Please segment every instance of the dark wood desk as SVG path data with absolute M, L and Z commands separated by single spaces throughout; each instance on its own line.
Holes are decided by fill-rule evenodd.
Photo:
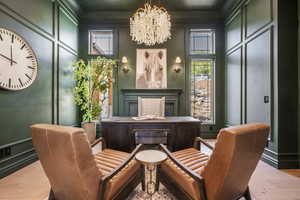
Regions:
M 141 131 L 150 130 L 159 130 L 167 132 L 167 146 L 170 151 L 176 151 L 187 148 L 193 146 L 194 138 L 200 135 L 200 121 L 191 117 L 184 116 L 180 117 L 168 117 L 164 120 L 150 120 L 136 121 L 129 117 L 114 117 L 107 119 L 101 121 L 102 125 L 102 132 L 106 142 L 106 147 L 127 152 L 131 152 L 136 146 L 135 133 Z

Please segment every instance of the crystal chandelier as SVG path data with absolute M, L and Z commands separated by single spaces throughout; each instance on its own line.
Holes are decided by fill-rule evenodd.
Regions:
M 139 44 L 144 44 L 148 46 L 152 46 L 156 44 L 160 44 L 166 41 L 171 38 L 171 33 L 170 31 L 171 27 L 170 16 L 164 7 L 153 6 L 149 3 L 145 3 L 144 8 L 139 8 L 136 12 L 130 19 L 130 33 L 132 40 L 137 42 Z

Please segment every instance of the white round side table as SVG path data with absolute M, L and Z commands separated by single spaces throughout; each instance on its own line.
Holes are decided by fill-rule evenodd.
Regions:
M 157 167 L 162 163 L 168 158 L 166 154 L 164 152 L 156 150 L 145 150 L 136 154 L 135 159 L 142 164 L 142 188 L 146 193 L 152 197 L 152 196 L 155 192 L 159 190 L 159 180 L 157 171 Z

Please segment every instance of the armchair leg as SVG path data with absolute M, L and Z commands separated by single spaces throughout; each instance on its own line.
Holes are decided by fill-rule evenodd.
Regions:
M 244 196 L 246 200 L 252 200 L 251 195 L 249 189 L 249 188 L 248 186 L 245 192 Z
M 55 197 L 53 192 L 51 188 L 49 195 L 48 200 L 55 200 Z

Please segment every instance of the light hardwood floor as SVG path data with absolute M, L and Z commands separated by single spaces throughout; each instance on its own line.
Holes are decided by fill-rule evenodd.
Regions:
M 300 200 L 300 178 L 293 176 L 271 167 L 264 162 L 260 162 L 250 181 L 250 189 L 253 196 L 255 200 Z M 46 200 L 50 189 L 49 183 L 44 173 L 39 161 L 38 161 L 18 171 L 11 175 L 0 180 L 0 200 Z M 283 170 L 293 174 L 299 175 L 300 170 Z
M 300 200 L 300 170 L 278 170 L 261 161 L 254 173 L 250 181 L 250 191 L 255 200 Z M 0 180 L 0 200 L 46 200 L 50 189 L 49 183 L 39 161 L 38 161 Z M 101 151 L 101 143 L 93 149 L 94 153 Z M 210 154 L 210 150 L 201 145 L 201 151 Z M 210 144 L 214 145 L 215 140 L 207 140 Z

